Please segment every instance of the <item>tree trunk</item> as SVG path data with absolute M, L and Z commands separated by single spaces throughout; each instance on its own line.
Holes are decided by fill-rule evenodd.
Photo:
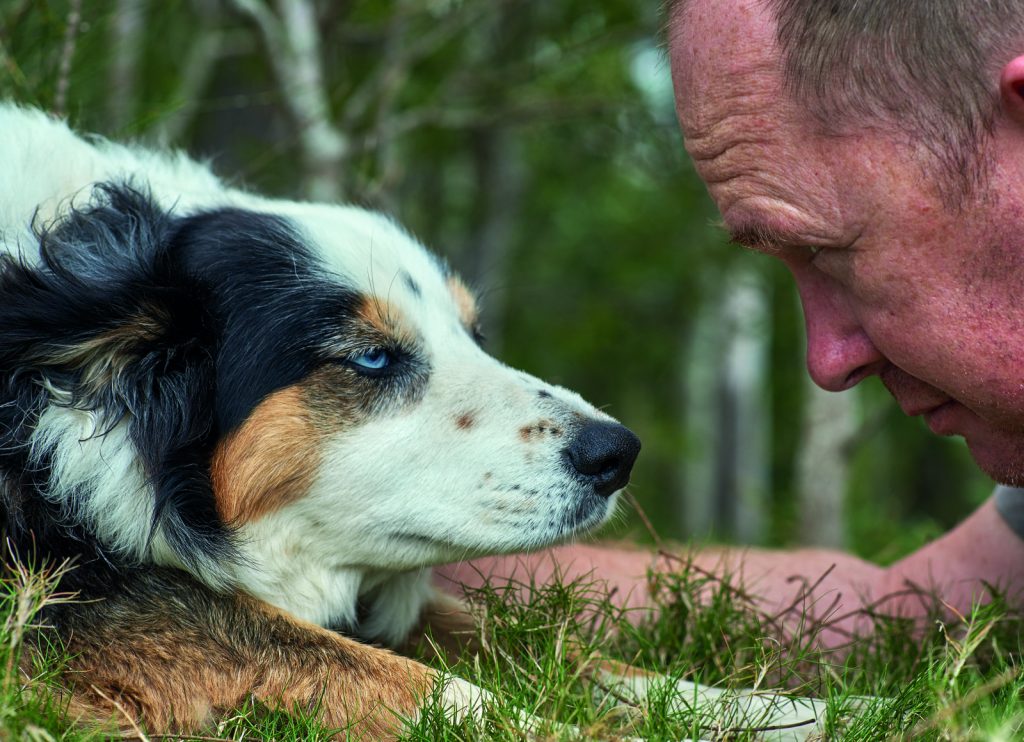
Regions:
M 112 19 L 112 59 L 110 69 L 109 105 L 110 127 L 111 131 L 121 131 L 132 124 L 135 116 L 135 107 L 138 95 L 137 88 L 138 72 L 143 40 L 146 5 L 144 0 L 118 0 Z
M 764 395 L 767 353 L 767 341 L 764 334 L 766 308 L 763 286 L 743 270 L 726 283 L 732 288 L 720 301 L 712 314 L 699 320 L 694 335 L 695 344 L 690 354 L 692 378 L 687 406 L 691 415 L 689 429 L 690 451 L 686 497 L 688 518 L 687 532 L 704 536 L 709 531 L 747 543 L 759 543 L 764 537 L 765 507 L 769 482 L 767 456 L 770 426 L 769 414 Z
M 844 506 L 849 483 L 849 445 L 856 431 L 856 390 L 837 393 L 826 392 L 818 387 L 807 377 L 802 435 L 796 462 L 797 498 L 800 514 L 799 541 L 807 545 L 842 548 L 846 545 L 846 535 Z

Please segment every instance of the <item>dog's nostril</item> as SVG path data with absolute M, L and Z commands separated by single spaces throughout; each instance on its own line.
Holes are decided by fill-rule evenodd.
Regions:
M 627 428 L 617 423 L 590 421 L 581 428 L 570 445 L 563 452 L 570 465 L 586 481 L 591 484 L 599 495 L 608 496 L 626 485 L 641 446 L 639 439 Z

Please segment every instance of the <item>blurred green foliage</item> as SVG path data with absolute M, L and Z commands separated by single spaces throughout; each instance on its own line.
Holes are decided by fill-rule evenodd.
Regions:
M 767 304 L 762 318 L 767 362 L 762 374 L 765 417 L 749 423 L 765 427 L 768 446 L 763 543 L 788 544 L 798 540 L 795 478 L 804 396 L 802 323 L 790 279 L 777 264 L 725 245 L 712 206 L 686 158 L 674 120 L 659 3 L 627 0 L 567 0 L 553 4 L 520 0 L 324 0 L 314 4 L 330 118 L 349 142 L 340 189 L 348 200 L 392 212 L 427 244 L 448 258 L 480 291 L 492 350 L 506 361 L 576 390 L 634 428 L 645 442 L 632 490 L 663 536 L 685 537 L 683 498 L 715 499 L 720 493 L 684 491 L 686 468 L 703 464 L 696 436 L 713 438 L 716 432 L 687 426 L 686 374 L 701 359 L 689 341 L 697 319 L 732 290 L 737 268 L 758 276 Z M 109 136 L 165 143 L 211 159 L 220 174 L 260 191 L 294 197 L 302 193 L 301 130 L 287 111 L 271 50 L 251 19 L 226 0 L 0 0 L 0 91 L 3 97 L 53 110 L 60 105 L 61 77 L 67 78 L 63 112 L 75 127 Z M 848 543 L 861 554 L 890 561 L 953 524 L 986 496 L 990 485 L 974 468 L 961 443 L 930 438 L 918 421 L 905 420 L 874 380 L 858 397 L 861 430 L 852 449 L 847 514 Z M 733 538 L 727 525 L 703 536 Z M 127 12 L 135 13 L 136 25 L 122 23 Z

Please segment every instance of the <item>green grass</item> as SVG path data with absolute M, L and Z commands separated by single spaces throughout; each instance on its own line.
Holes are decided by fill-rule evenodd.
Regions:
M 776 690 L 826 699 L 827 739 L 1011 740 L 1024 738 L 1024 673 L 1021 668 L 1021 619 L 998 593 L 961 620 L 940 619 L 938 604 L 931 620 L 917 623 L 877 616 L 872 638 L 854 641 L 839 654 L 817 650 L 815 638 L 823 628 L 796 615 L 766 616 L 743 593 L 681 561 L 675 574 L 652 577 L 652 590 L 661 609 L 656 615 L 628 615 L 586 581 L 527 587 L 529 601 L 515 595 L 520 586 L 484 587 L 470 596 L 478 630 L 466 640 L 474 642 L 450 668 L 438 659 L 427 660 L 495 694 L 482 718 L 453 723 L 446 717 L 438 695 L 425 701 L 419 720 L 407 732 L 407 740 L 448 740 L 556 738 L 568 736 L 570 725 L 585 739 L 718 739 L 738 742 L 761 739 L 763 720 L 738 718 L 729 697 L 710 703 L 687 703 L 665 685 L 637 704 L 598 672 L 602 659 L 613 659 L 676 679 L 694 680 L 726 688 Z M 76 728 L 67 722 L 58 690 L 60 669 L 66 659 L 57 647 L 46 647 L 27 675 L 19 664 L 27 642 L 32 640 L 35 614 L 44 601 L 65 599 L 52 593 L 52 576 L 25 571 L 7 576 L 0 599 L 0 667 L 4 668 L 0 698 L 0 739 L 87 740 L 110 738 L 110 730 Z M 315 720 L 315 709 L 285 715 L 252 703 L 195 739 L 268 740 L 323 739 L 330 733 Z M 525 730 L 523 712 L 551 722 Z M 418 647 L 423 658 L 435 657 L 427 638 Z

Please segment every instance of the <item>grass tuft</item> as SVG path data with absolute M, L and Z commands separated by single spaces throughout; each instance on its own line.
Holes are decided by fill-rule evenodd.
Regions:
M 1021 664 L 1022 618 L 995 589 L 966 616 L 954 616 L 932 595 L 919 596 L 931 609 L 923 622 L 866 613 L 873 630 L 868 638 L 854 639 L 840 653 L 820 651 L 816 641 L 829 624 L 802 616 L 799 602 L 783 615 L 766 615 L 753 599 L 724 580 L 703 572 L 679 557 L 673 573 L 651 575 L 650 589 L 660 611 L 639 613 L 617 607 L 594 581 L 484 586 L 468 595 L 477 628 L 451 666 L 439 659 L 425 638 L 418 648 L 426 662 L 487 689 L 494 696 L 481 717 L 454 722 L 446 716 L 439 691 L 424 701 L 420 715 L 403 739 L 421 741 L 556 739 L 574 736 L 587 739 L 719 739 L 734 742 L 770 738 L 786 730 L 771 729 L 765 715 L 738 702 L 746 689 L 818 697 L 826 707 L 825 739 L 862 740 L 1007 740 L 1024 738 L 1024 671 Z M 0 738 L 23 740 L 109 740 L 109 730 L 86 728 L 69 723 L 59 677 L 69 658 L 37 623 L 38 612 L 49 602 L 71 599 L 53 592 L 62 568 L 12 570 L 4 576 L 0 590 L 0 667 L 4 667 L 0 695 Z M 196 740 L 325 740 L 332 733 L 316 720 L 316 709 L 298 709 L 290 715 L 251 702 Z M 604 670 L 610 660 L 667 678 L 652 682 L 643 702 L 609 682 Z M 678 694 L 676 681 L 698 681 L 726 691 L 716 698 Z

